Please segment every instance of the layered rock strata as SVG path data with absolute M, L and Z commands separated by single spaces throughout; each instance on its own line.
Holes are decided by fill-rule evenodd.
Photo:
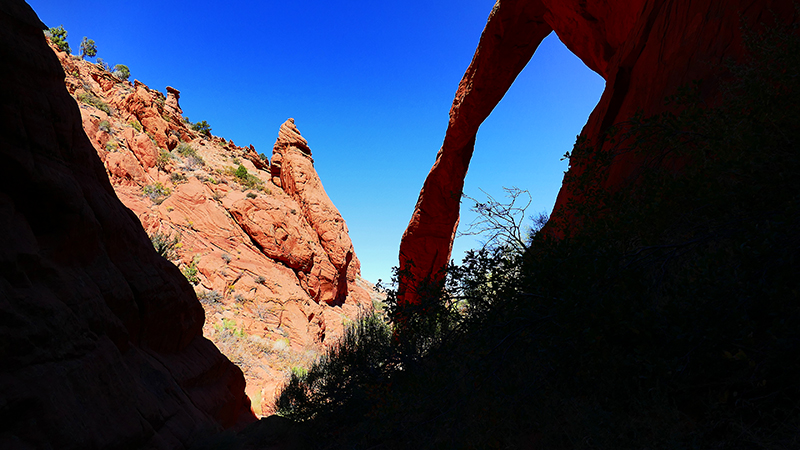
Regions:
M 141 83 L 120 80 L 101 65 L 82 60 L 53 48 L 66 72 L 65 84 L 79 105 L 84 129 L 104 167 L 118 198 L 134 213 L 153 240 L 174 244 L 165 255 L 191 279 L 207 314 L 204 332 L 227 356 L 243 369 L 255 413 L 267 413 L 273 397 L 292 367 L 304 367 L 342 334 L 344 324 L 372 306 L 370 285 L 359 277 L 360 266 L 342 216 L 330 201 L 314 168 L 311 150 L 291 119 L 281 126 L 271 160 L 258 154 L 253 146 L 241 147 L 228 140 L 198 131 L 184 118 L 178 89 L 166 87 L 166 95 Z
M 450 119 L 443 144 L 422 189 L 410 222 L 400 243 L 400 267 L 412 275 L 401 287 L 401 297 L 413 301 L 416 282 L 433 277 L 448 263 L 459 216 L 459 203 L 478 128 L 505 94 L 544 38 L 554 31 L 565 45 L 589 67 L 606 79 L 606 89 L 582 132 L 590 145 L 605 151 L 611 147 L 603 141 L 612 125 L 625 122 L 637 112 L 650 115 L 678 108 L 663 101 L 681 87 L 697 80 L 703 80 L 700 92 L 701 99 L 712 105 L 718 94 L 719 81 L 726 76 L 724 61 L 743 57 L 742 26 L 757 28 L 760 22 L 796 20 L 796 12 L 789 0 L 690 1 L 644 0 L 623 1 L 547 0 L 498 0 L 491 13 L 472 61 L 460 83 L 450 113 Z M 582 201 L 575 194 L 575 180 L 593 164 L 590 155 L 574 152 L 547 231 L 561 237 L 569 227 L 574 227 L 572 210 Z M 609 169 L 591 182 L 605 189 L 614 189 L 636 171 L 643 161 L 631 154 L 616 159 Z

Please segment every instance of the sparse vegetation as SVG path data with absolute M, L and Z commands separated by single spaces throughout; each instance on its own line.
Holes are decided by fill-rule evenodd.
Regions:
M 202 291 L 197 294 L 198 299 L 203 303 L 208 304 L 218 303 L 222 301 L 222 296 L 219 292 L 215 290 L 209 291 Z
M 86 56 L 91 57 L 95 57 L 97 54 L 97 49 L 95 41 L 84 36 L 80 45 L 80 55 L 81 59 L 85 59 Z
M 169 233 L 158 231 L 154 231 L 149 237 L 155 249 L 159 255 L 170 261 L 177 259 L 177 249 L 179 246 L 181 238 L 180 233 Z
M 189 264 L 183 264 L 181 271 L 185 278 L 193 285 L 198 285 L 200 282 L 198 275 L 199 271 L 198 272 L 197 264 L 199 260 L 199 256 L 195 256 Z
M 109 115 L 111 115 L 111 111 L 108 105 L 99 98 L 90 92 L 81 92 L 77 95 L 77 99 L 81 102 L 92 106 L 104 112 Z
M 128 80 L 131 74 L 129 69 L 127 65 L 122 64 L 118 64 L 114 66 L 113 75 L 120 80 L 124 81 Z
M 257 194 L 253 192 L 248 192 L 246 195 L 247 198 L 253 199 L 257 198 Z
M 171 190 L 159 182 L 154 183 L 146 185 L 143 189 L 143 194 L 147 197 L 151 199 L 154 203 L 159 204 L 162 202 L 171 194 Z
M 205 162 L 202 157 L 199 156 L 194 148 L 190 145 L 186 143 L 180 143 L 176 149 L 179 154 L 185 158 L 186 167 L 190 170 L 194 170 L 195 167 L 205 165 Z
M 522 253 L 503 248 L 470 252 L 461 265 L 448 268 L 443 286 L 421 283 L 418 303 L 404 304 L 390 290 L 386 307 L 391 326 L 370 315 L 348 330 L 344 339 L 306 373 L 294 373 L 277 402 L 278 413 L 302 423 L 315 437 L 314 448 L 527 448 L 535 441 L 535 448 L 786 449 L 800 447 L 800 359 L 800 278 L 800 186 L 795 182 L 800 174 L 800 88 L 800 42 L 791 29 L 746 37 L 752 56 L 746 65 L 732 67 L 735 81 L 724 87 L 722 104 L 710 109 L 689 88 L 672 99 L 680 114 L 667 113 L 651 117 L 636 116 L 612 130 L 598 144 L 579 139 L 572 153 L 595 163 L 580 175 L 568 174 L 565 181 L 581 201 L 570 206 L 576 217 L 552 217 L 549 223 L 569 232 L 561 239 L 538 232 Z M 642 170 L 615 191 L 597 189 L 597 182 L 617 158 L 638 158 Z
M 99 131 L 110 133 L 111 131 L 111 127 L 108 121 L 104 120 L 99 123 L 98 128 Z
M 142 126 L 140 122 L 136 119 L 132 119 L 129 123 L 129 125 L 135 129 L 136 131 L 141 132 L 142 130 Z
M 180 172 L 174 172 L 170 174 L 170 181 L 174 184 L 178 185 L 176 184 L 184 183 L 188 181 L 187 177 L 184 174 Z
M 180 143 L 176 148 L 176 150 L 180 155 L 185 156 L 197 156 L 197 153 L 195 149 L 190 145 L 186 143 Z
M 103 58 L 99 58 L 99 56 L 96 60 L 96 65 L 102 69 L 102 70 L 109 71 L 109 69 L 110 69 L 108 65 L 104 60 Z
M 241 185 L 247 189 L 262 190 L 264 187 L 264 182 L 254 175 L 248 173 L 247 168 L 240 164 L 235 171 L 229 167 L 227 172 L 233 175 Z
M 60 51 L 64 52 L 71 53 L 71 49 L 66 39 L 68 34 L 68 32 L 64 28 L 62 24 L 60 26 L 46 30 L 45 33 L 49 37 L 51 41 Z
M 211 130 L 212 130 L 209 124 L 204 120 L 199 122 L 198 122 L 191 125 L 191 128 L 195 131 L 199 132 L 199 133 L 208 137 L 211 136 Z
M 163 149 L 159 149 L 159 153 L 156 160 L 156 166 L 159 170 L 164 171 L 171 161 L 171 156 L 169 152 Z

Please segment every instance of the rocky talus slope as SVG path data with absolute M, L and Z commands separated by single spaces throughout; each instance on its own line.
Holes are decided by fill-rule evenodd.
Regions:
M 141 83 L 120 80 L 101 65 L 82 60 L 52 47 L 66 72 L 66 86 L 79 105 L 83 127 L 104 167 L 118 197 L 136 216 L 153 240 L 172 245 L 166 255 L 191 280 L 206 311 L 205 335 L 245 372 L 247 390 L 257 414 L 267 414 L 275 393 L 291 369 L 301 370 L 342 333 L 344 324 L 356 318 L 363 310 L 372 308 L 372 286 L 360 277 L 360 267 L 344 219 L 329 199 L 316 172 L 310 148 L 291 118 L 280 126 L 271 161 L 258 155 L 253 147 L 239 147 L 232 142 L 195 129 L 185 120 L 179 103 L 180 91 L 167 86 L 166 95 Z
M 742 38 L 743 28 L 758 29 L 763 23 L 790 22 L 797 19 L 793 3 L 787 0 L 700 0 L 609 0 L 597 1 L 575 0 L 499 0 L 492 10 L 473 58 L 457 89 L 444 142 L 420 193 L 413 215 L 401 241 L 400 266 L 418 280 L 434 275 L 448 263 L 453 239 L 458 223 L 461 194 L 479 127 L 506 93 L 517 76 L 527 64 L 544 38 L 554 32 L 575 55 L 606 80 L 605 90 L 582 132 L 585 144 L 572 153 L 569 172 L 565 176 L 547 231 L 556 235 L 564 235 L 568 229 L 577 230 L 582 225 L 574 218 L 583 201 L 577 192 L 581 175 L 594 169 L 604 157 L 585 150 L 592 147 L 604 153 L 612 150 L 615 144 L 608 134 L 612 127 L 625 124 L 637 111 L 647 116 L 680 109 L 679 104 L 665 102 L 666 97 L 675 95 L 678 89 L 698 80 L 704 81 L 698 94 L 703 101 L 713 105 L 719 93 L 719 83 L 728 76 L 726 60 L 741 60 L 744 54 Z M 611 166 L 584 183 L 612 191 L 623 185 L 643 167 L 648 156 L 629 153 L 616 158 Z
M 125 449 L 136 448 L 181 449 L 205 434 L 254 421 L 242 372 L 202 335 L 204 312 L 191 287 L 178 268 L 157 254 L 137 218 L 117 199 L 104 167 L 84 130 L 78 106 L 64 87 L 64 71 L 43 37 L 43 25 L 30 7 L 21 0 L 0 1 L 0 57 L 5 67 L 0 73 L 0 278 L 0 449 L 60 448 Z

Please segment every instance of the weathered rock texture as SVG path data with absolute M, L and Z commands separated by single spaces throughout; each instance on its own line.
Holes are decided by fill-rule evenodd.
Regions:
M 413 284 L 435 275 L 449 260 L 453 237 L 458 224 L 460 196 L 479 126 L 501 99 L 543 39 L 553 30 L 569 49 L 606 80 L 606 89 L 581 133 L 594 145 L 605 150 L 604 136 L 612 125 L 624 122 L 638 111 L 650 116 L 676 107 L 664 104 L 665 97 L 675 94 L 678 88 L 696 80 L 703 80 L 700 96 L 711 104 L 717 96 L 719 82 L 726 74 L 723 63 L 728 58 L 739 59 L 743 54 L 741 21 L 754 28 L 763 21 L 785 20 L 796 15 L 790 0 L 701 0 L 609 0 L 601 1 L 569 0 L 498 0 L 491 13 L 473 59 L 460 84 L 451 109 L 449 122 L 443 145 L 421 191 L 415 210 L 402 239 L 400 251 L 401 268 L 409 270 L 414 281 L 402 286 L 404 299 L 413 300 Z M 548 227 L 548 232 L 562 236 L 571 225 L 571 211 L 581 200 L 574 195 L 574 180 L 592 163 L 586 154 L 573 154 Z M 615 160 L 610 169 L 593 182 L 606 189 L 613 189 L 635 171 L 642 160 L 630 155 Z
M 322 260 L 314 263 L 314 268 L 310 273 L 312 279 L 309 284 L 319 286 L 318 290 L 306 289 L 312 297 L 316 295 L 328 304 L 342 304 L 353 289 L 355 280 L 360 273 L 360 264 L 355 255 L 345 222 L 325 192 L 320 180 L 314 169 L 310 148 L 295 126 L 293 119 L 289 119 L 281 126 L 278 138 L 274 146 L 271 171 L 273 182 L 300 204 L 304 215 L 316 234 L 323 250 L 320 255 Z
M 84 131 L 78 107 L 64 87 L 64 71 L 43 37 L 43 26 L 29 6 L 20 0 L 0 2 L 0 57 L 4 65 L 0 78 L 0 313 L 0 448 L 182 448 L 199 434 L 253 421 L 242 372 L 201 335 L 205 315 L 190 285 L 175 266 L 158 256 L 136 217 L 117 198 L 95 149 Z M 143 175 L 129 170 L 130 180 Z M 156 127 L 168 127 L 152 116 Z M 128 163 L 123 159 L 116 160 L 122 168 Z
M 54 50 L 66 72 L 65 86 L 78 102 L 84 129 L 103 164 L 117 196 L 135 215 L 149 235 L 180 236 L 171 261 L 193 279 L 207 316 L 203 333 L 217 345 L 224 354 L 243 369 L 255 413 L 263 413 L 291 367 L 305 365 L 342 334 L 344 323 L 357 317 L 362 309 L 372 307 L 369 284 L 359 278 L 360 267 L 344 221 L 326 194 L 313 165 L 310 148 L 291 118 L 280 127 L 271 162 L 259 155 L 252 146 L 241 148 L 228 139 L 198 133 L 183 118 L 178 89 L 167 87 L 167 96 L 139 82 L 121 81 L 100 66 Z M 239 165 L 246 167 L 247 177 L 236 176 Z

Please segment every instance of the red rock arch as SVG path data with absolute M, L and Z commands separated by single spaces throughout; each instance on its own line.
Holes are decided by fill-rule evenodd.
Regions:
M 640 111 L 647 115 L 662 112 L 667 108 L 663 100 L 681 86 L 698 79 L 706 81 L 700 96 L 712 103 L 717 93 L 717 81 L 725 75 L 722 63 L 729 58 L 740 58 L 743 52 L 740 27 L 742 18 L 750 27 L 773 19 L 773 14 L 782 19 L 797 20 L 791 0 L 498 0 L 491 13 L 472 61 L 460 83 L 452 106 L 444 142 L 420 193 L 415 209 L 400 244 L 400 270 L 408 276 L 400 284 L 400 301 L 415 301 L 414 289 L 421 280 L 436 279 L 439 272 L 448 263 L 459 218 L 460 197 L 478 129 L 505 94 L 544 38 L 553 30 L 576 56 L 606 80 L 606 89 L 582 132 L 593 143 L 600 144 L 605 130 Z M 611 189 L 636 169 L 637 162 L 632 157 L 616 161 L 597 183 Z M 575 196 L 566 177 L 552 214 L 570 221 L 569 205 Z M 573 155 L 569 175 L 580 174 L 587 162 Z M 563 232 L 564 223 L 552 223 L 548 229 L 557 235 Z

